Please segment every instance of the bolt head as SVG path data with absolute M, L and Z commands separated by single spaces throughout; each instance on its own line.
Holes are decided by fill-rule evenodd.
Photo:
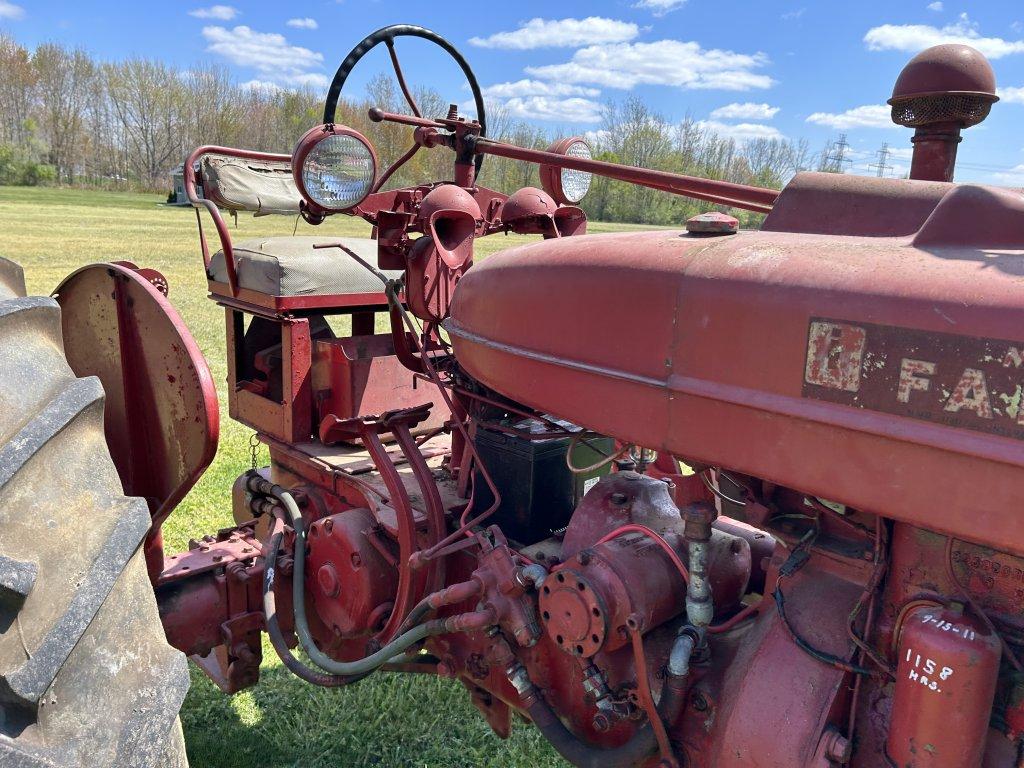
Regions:
M 340 592 L 340 583 L 335 569 L 332 563 L 327 563 L 320 567 L 317 573 L 317 580 L 321 590 L 326 597 L 331 598 L 337 597 Z
M 824 737 L 826 740 L 825 749 L 826 755 L 829 760 L 843 764 L 848 763 L 852 755 L 852 744 L 846 737 L 835 731 L 828 731 Z

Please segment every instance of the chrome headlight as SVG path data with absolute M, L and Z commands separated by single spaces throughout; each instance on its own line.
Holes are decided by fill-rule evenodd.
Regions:
M 313 129 L 301 138 L 292 157 L 293 176 L 301 194 L 311 206 L 323 211 L 342 212 L 350 210 L 363 201 L 372 189 L 376 178 L 377 159 L 372 146 L 361 134 L 343 126 L 325 125 Z
M 539 169 L 543 188 L 560 204 L 575 205 L 583 199 L 589 190 L 592 178 L 592 173 L 551 165 L 544 165 Z M 561 140 L 550 146 L 546 151 L 574 158 L 592 159 L 592 151 L 588 143 L 582 138 L 574 137 Z

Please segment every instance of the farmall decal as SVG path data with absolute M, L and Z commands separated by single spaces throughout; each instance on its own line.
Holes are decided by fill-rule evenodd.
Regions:
M 1024 439 L 1024 410 L 1021 406 L 1024 377 L 1024 343 L 938 333 L 896 327 L 813 318 L 809 326 L 803 393 L 806 397 L 1020 439 Z

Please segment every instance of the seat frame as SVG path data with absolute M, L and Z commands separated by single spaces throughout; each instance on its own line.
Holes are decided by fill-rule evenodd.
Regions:
M 239 287 L 232 242 L 225 220 L 215 202 L 198 196 L 196 186 L 196 166 L 205 155 L 219 155 L 263 162 L 291 163 L 291 156 L 208 145 L 196 149 L 186 161 L 184 171 L 185 191 L 196 212 L 202 253 L 211 298 L 225 310 L 225 330 L 228 352 L 228 401 L 230 417 L 258 431 L 263 439 L 293 443 L 312 439 L 315 432 L 314 414 L 315 408 L 312 375 L 317 349 L 311 333 L 311 320 L 324 315 L 351 315 L 353 338 L 373 338 L 377 313 L 389 309 L 384 291 L 363 293 L 278 296 Z M 245 341 L 246 315 L 261 317 L 278 325 L 281 342 L 281 399 L 269 397 L 251 390 L 240 377 L 245 358 L 259 350 L 248 349 Z M 211 279 L 211 250 L 205 235 L 201 209 L 206 209 L 213 221 L 225 259 L 226 283 Z M 387 392 L 393 391 L 392 378 L 398 374 L 393 364 L 387 374 L 375 376 L 373 385 Z
M 238 284 L 231 238 L 227 225 L 217 205 L 211 200 L 198 197 L 196 166 L 205 155 L 217 155 L 264 162 L 291 163 L 291 155 L 269 153 L 211 145 L 204 145 L 192 152 L 184 164 L 184 187 L 189 200 L 196 210 L 201 249 L 211 297 L 222 306 L 255 314 L 283 316 L 299 313 L 321 313 L 332 309 L 342 314 L 379 311 L 387 306 L 387 298 L 383 291 L 346 294 L 325 294 L 294 296 L 277 296 L 242 288 Z M 205 209 L 211 217 L 224 254 L 228 283 L 210 279 L 211 251 L 204 231 L 201 209 Z

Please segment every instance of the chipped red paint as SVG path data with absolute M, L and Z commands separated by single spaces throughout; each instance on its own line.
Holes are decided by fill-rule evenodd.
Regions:
M 1024 372 L 1021 368 L 1024 342 L 972 337 L 892 326 L 815 319 L 810 322 L 803 393 L 805 397 L 934 422 L 960 429 L 969 429 L 1024 440 L 1024 410 L 1021 406 Z
M 105 427 L 108 445 L 126 493 L 147 499 L 154 522 L 146 547 L 150 576 L 155 580 L 163 564 L 161 525 L 203 473 L 215 456 L 219 429 L 219 408 L 215 388 L 207 363 L 180 316 L 165 296 L 166 282 L 151 270 L 140 271 L 126 262 L 119 264 L 100 264 L 84 267 L 66 278 L 54 291 L 61 306 L 65 346 L 70 365 L 78 376 L 97 375 L 106 392 Z
M 906 617 L 897 647 L 898 662 L 892 714 L 886 752 L 895 765 L 907 768 L 936 768 L 940 766 L 977 766 L 981 764 L 985 748 L 985 739 L 996 688 L 1001 650 L 999 640 L 979 620 L 964 615 L 963 610 L 922 607 L 910 612 Z

